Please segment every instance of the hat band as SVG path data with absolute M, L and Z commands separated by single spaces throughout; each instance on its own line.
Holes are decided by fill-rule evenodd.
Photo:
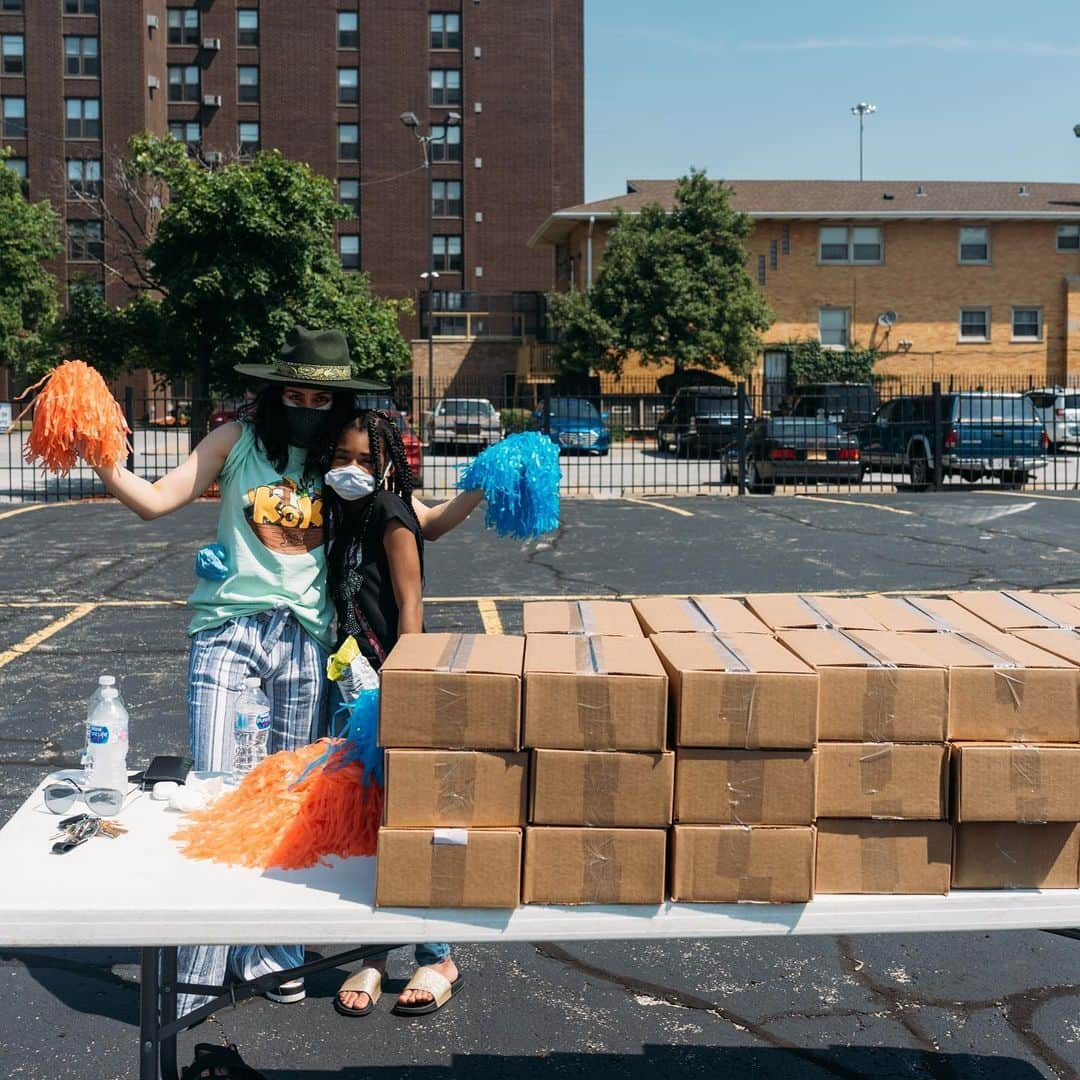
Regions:
M 283 361 L 276 363 L 275 372 L 279 375 L 306 381 L 344 381 L 352 378 L 351 366 L 328 366 L 304 364 L 295 364 Z

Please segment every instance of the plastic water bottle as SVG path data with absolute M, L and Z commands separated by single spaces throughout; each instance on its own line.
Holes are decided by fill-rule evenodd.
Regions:
M 256 677 L 245 678 L 245 688 L 236 705 L 234 736 L 233 781 L 238 782 L 266 757 L 271 722 L 269 701 L 261 688 L 261 680 Z
M 92 749 L 90 737 L 90 717 L 101 700 L 102 691 L 107 687 L 115 687 L 116 681 L 115 676 L 104 674 L 99 677 L 98 684 L 89 699 L 87 706 L 87 712 L 84 748 L 81 759 L 81 764 L 85 771 L 89 769 L 92 753 Z M 123 697 L 117 687 L 118 699 L 120 703 L 124 707 Z
M 119 692 L 113 686 L 102 686 L 100 692 L 100 698 L 89 718 L 91 756 L 87 776 L 89 787 L 111 788 L 127 792 L 127 757 L 129 742 L 129 714 L 119 698 Z

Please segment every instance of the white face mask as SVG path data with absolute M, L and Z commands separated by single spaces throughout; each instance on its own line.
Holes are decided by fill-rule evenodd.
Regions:
M 338 496 L 347 501 L 355 501 L 372 495 L 376 488 L 376 481 L 372 474 L 355 465 L 350 465 L 331 469 L 325 475 L 325 482 Z

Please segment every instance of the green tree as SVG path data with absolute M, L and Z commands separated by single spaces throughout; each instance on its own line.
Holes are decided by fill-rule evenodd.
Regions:
M 0 365 L 10 366 L 17 378 L 33 378 L 45 373 L 55 364 L 55 357 L 50 334 L 58 314 L 58 292 L 56 279 L 42 264 L 61 252 L 59 217 L 47 201 L 32 203 L 24 197 L 20 177 L 6 165 L 10 150 L 0 150 Z
M 274 151 L 260 153 L 251 161 L 208 170 L 190 158 L 181 142 L 144 134 L 134 137 L 122 181 L 136 202 L 155 205 L 146 193 L 159 190 L 169 195 L 148 241 L 138 253 L 139 296 L 123 309 L 112 309 L 94 296 L 79 295 L 66 322 L 68 346 L 106 370 L 143 364 L 166 379 L 193 377 L 195 399 L 204 401 L 213 392 L 232 392 L 243 383 L 233 370 L 235 363 L 269 363 L 279 350 L 289 327 L 297 322 L 314 327 L 333 326 L 347 335 L 355 374 L 385 380 L 409 368 L 412 356 L 396 320 L 411 309 L 407 302 L 373 297 L 365 276 L 344 271 L 334 245 L 334 224 L 349 213 L 338 203 L 331 181 Z M 193 416 L 193 428 L 200 429 L 203 416 Z
M 770 326 L 773 314 L 746 269 L 747 253 L 743 243 L 753 227 L 750 217 L 732 210 L 729 189 L 707 178 L 705 171 L 694 170 L 677 183 L 675 207 L 669 212 L 658 204 L 647 205 L 636 215 L 621 214 L 611 232 L 601 268 L 589 293 L 569 299 L 560 294 L 549 297 L 553 326 L 561 333 L 556 358 L 567 371 L 589 367 L 619 372 L 630 353 L 637 353 L 645 365 L 673 362 L 677 370 L 691 366 L 712 369 L 722 364 L 738 375 L 750 370 L 761 347 L 760 333 Z

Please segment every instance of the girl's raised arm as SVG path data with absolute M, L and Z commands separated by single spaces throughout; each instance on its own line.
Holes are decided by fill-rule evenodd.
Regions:
M 480 488 L 460 493 L 452 499 L 429 508 L 414 495 L 412 499 L 412 505 L 422 529 L 423 536 L 426 541 L 434 541 L 454 529 L 465 520 L 483 499 L 483 493 Z
M 218 477 L 230 452 L 240 436 L 242 426 L 235 421 L 224 425 L 209 433 L 195 448 L 183 463 L 153 483 L 139 477 L 119 465 L 95 470 L 109 492 L 144 520 L 151 520 L 165 515 L 191 502 L 203 494 Z

